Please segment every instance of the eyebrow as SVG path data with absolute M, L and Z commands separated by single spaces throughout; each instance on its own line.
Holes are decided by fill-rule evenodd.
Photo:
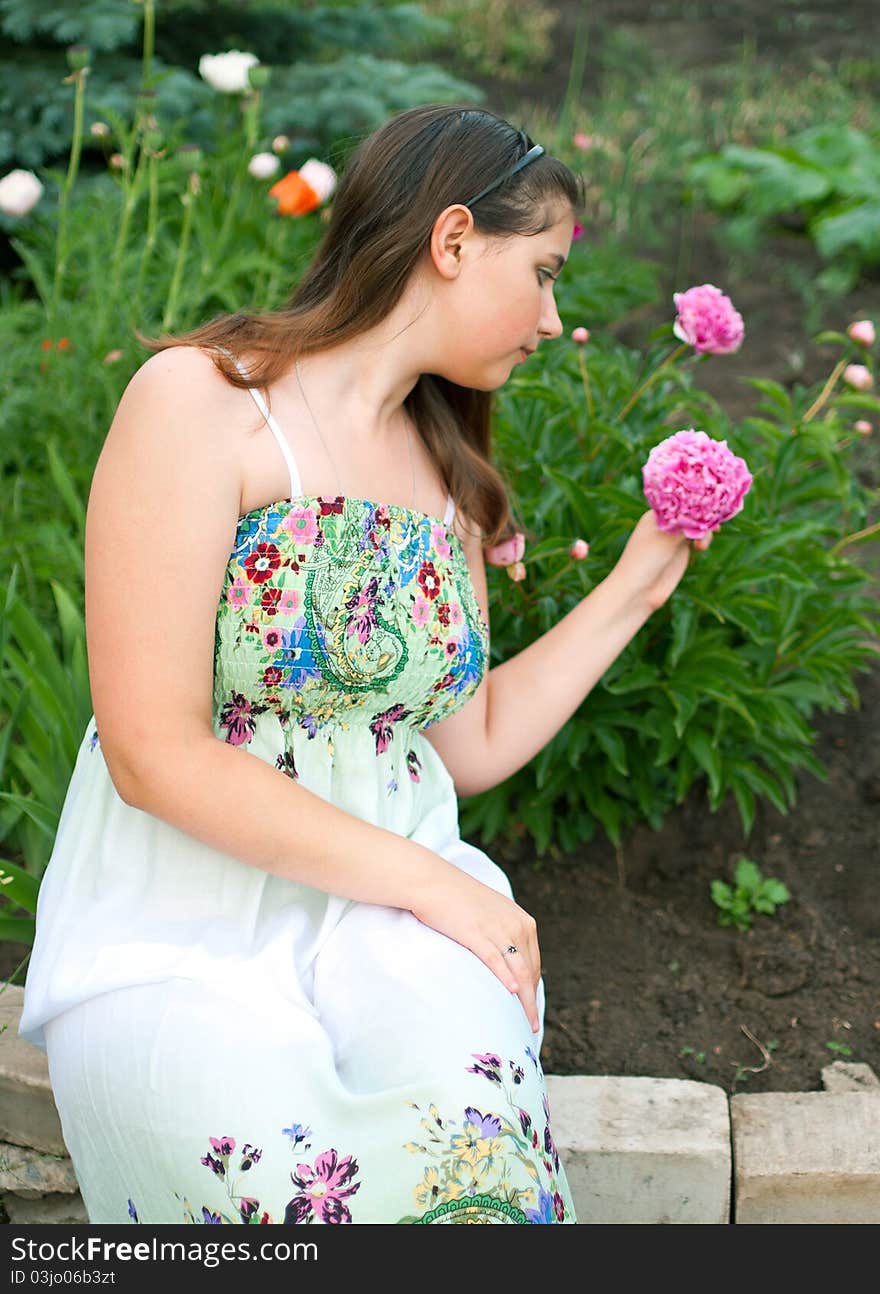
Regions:
M 550 253 L 550 258 L 556 262 L 557 270 L 560 272 L 566 263 L 566 258 L 557 253 Z

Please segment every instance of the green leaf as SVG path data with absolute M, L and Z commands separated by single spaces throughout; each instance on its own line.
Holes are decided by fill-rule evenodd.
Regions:
M 734 874 L 736 885 L 746 891 L 748 898 L 756 893 L 761 883 L 761 875 L 759 867 L 754 861 L 742 857 L 736 862 Z
M 36 913 L 37 896 L 39 889 L 39 882 L 22 868 L 6 859 L 0 859 L 0 896 L 32 913 Z

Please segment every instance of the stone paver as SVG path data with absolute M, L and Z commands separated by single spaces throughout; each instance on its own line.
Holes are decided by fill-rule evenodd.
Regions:
M 880 1091 L 880 1080 L 868 1064 L 835 1061 L 822 1069 L 822 1080 L 824 1089 L 829 1092 L 866 1091 Z
M 578 1220 L 584 1223 L 729 1223 L 730 1217 L 731 1152 L 727 1096 L 721 1088 L 691 1080 L 633 1077 L 547 1076 L 552 1129 L 573 1193 Z
M 733 1137 L 735 1218 L 736 1223 L 880 1223 L 880 1094 L 876 1091 L 825 1092 L 734 1095 L 730 1101 Z
M 70 1158 L 66 1156 L 54 1156 L 9 1143 L 0 1143 L 0 1194 L 13 1193 L 22 1197 L 32 1199 L 52 1193 L 74 1193 L 79 1189 Z
M 52 1154 L 66 1154 L 61 1127 L 50 1084 L 46 1052 L 17 1037 L 24 995 L 24 988 L 0 981 L 0 1140 L 30 1147 Z

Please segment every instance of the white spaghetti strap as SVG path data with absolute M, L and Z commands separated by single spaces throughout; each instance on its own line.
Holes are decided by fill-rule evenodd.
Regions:
M 288 469 L 290 480 L 290 499 L 300 498 L 303 494 L 301 480 L 296 462 L 288 441 L 270 410 L 262 394 L 255 387 L 249 387 L 248 390 L 274 436 L 284 457 Z M 246 370 L 236 356 L 230 356 L 243 377 L 249 377 Z
M 301 498 L 303 493 L 300 477 L 293 453 L 285 436 L 276 420 L 270 411 L 261 393 L 255 387 L 249 387 L 249 391 L 277 441 L 281 450 L 288 468 L 290 479 L 290 499 Z
M 445 514 L 443 520 L 443 524 L 447 527 L 451 525 L 453 519 L 455 514 L 455 504 L 451 493 L 449 493 L 447 499 L 447 505 Z

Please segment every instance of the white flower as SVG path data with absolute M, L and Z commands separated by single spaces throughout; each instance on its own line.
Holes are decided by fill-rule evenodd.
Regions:
M 312 189 L 323 204 L 335 190 L 337 182 L 337 176 L 332 167 L 314 158 L 309 158 L 299 169 L 299 175 Z
M 9 216 L 19 217 L 28 214 L 39 200 L 43 192 L 43 185 L 33 172 L 19 169 L 10 172 L 0 180 L 0 212 Z
M 259 63 L 257 56 L 251 53 L 234 50 L 215 55 L 205 54 L 199 59 L 199 72 L 203 79 L 216 90 L 226 93 L 241 93 L 249 89 L 248 70 Z
M 270 179 L 279 168 L 280 160 L 274 153 L 262 152 L 252 156 L 248 165 L 248 172 L 257 179 Z

